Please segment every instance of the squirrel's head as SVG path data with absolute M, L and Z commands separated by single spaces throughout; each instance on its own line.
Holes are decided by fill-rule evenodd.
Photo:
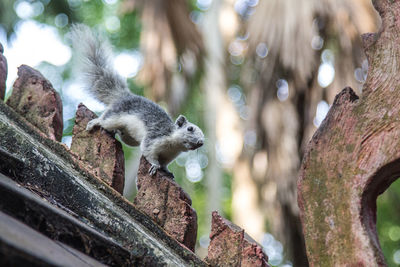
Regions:
M 176 129 L 175 133 L 176 135 L 179 139 L 185 149 L 185 151 L 190 150 L 194 150 L 200 147 L 204 144 L 204 135 L 202 131 L 199 127 L 194 124 L 189 122 L 183 115 L 181 115 L 176 119 L 175 124 Z

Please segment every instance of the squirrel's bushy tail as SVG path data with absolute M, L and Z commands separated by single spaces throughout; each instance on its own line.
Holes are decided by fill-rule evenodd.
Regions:
M 96 34 L 88 27 L 82 24 L 76 24 L 72 26 L 71 33 L 71 38 L 74 50 L 82 62 L 81 73 L 84 73 L 84 82 L 87 83 L 87 88 L 97 99 L 106 104 L 112 103 L 115 99 L 123 97 L 129 90 L 125 81 L 113 68 L 112 62 L 110 58 L 111 52 L 110 46 L 107 41 Z

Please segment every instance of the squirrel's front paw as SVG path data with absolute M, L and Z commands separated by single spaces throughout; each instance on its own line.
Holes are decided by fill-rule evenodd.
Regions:
M 149 170 L 149 174 L 152 176 L 155 175 L 155 174 L 160 167 L 159 165 L 152 164 Z

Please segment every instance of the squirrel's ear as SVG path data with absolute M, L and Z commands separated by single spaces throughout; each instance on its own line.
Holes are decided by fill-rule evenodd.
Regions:
M 185 116 L 181 115 L 178 115 L 180 116 L 176 119 L 175 123 L 178 127 L 182 127 L 185 123 L 186 125 L 187 120 Z

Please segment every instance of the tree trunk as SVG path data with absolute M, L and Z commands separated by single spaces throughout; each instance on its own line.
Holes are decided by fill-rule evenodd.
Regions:
M 376 231 L 376 197 L 386 190 L 390 184 L 400 176 L 400 155 L 399 148 L 400 123 L 398 119 L 400 115 L 400 83 L 398 77 L 400 69 L 400 35 L 399 37 L 400 25 L 397 19 L 400 15 L 400 1 L 375 0 L 374 4 L 382 18 L 382 29 L 376 34 L 364 34 L 363 40 L 370 67 L 368 76 L 360 100 L 351 88 L 346 88 L 337 96 L 327 116 L 313 137 L 309 145 L 301 168 L 298 186 L 298 199 L 306 242 L 308 258 L 312 266 L 339 266 L 346 265 L 369 266 L 381 266 L 385 264 Z

